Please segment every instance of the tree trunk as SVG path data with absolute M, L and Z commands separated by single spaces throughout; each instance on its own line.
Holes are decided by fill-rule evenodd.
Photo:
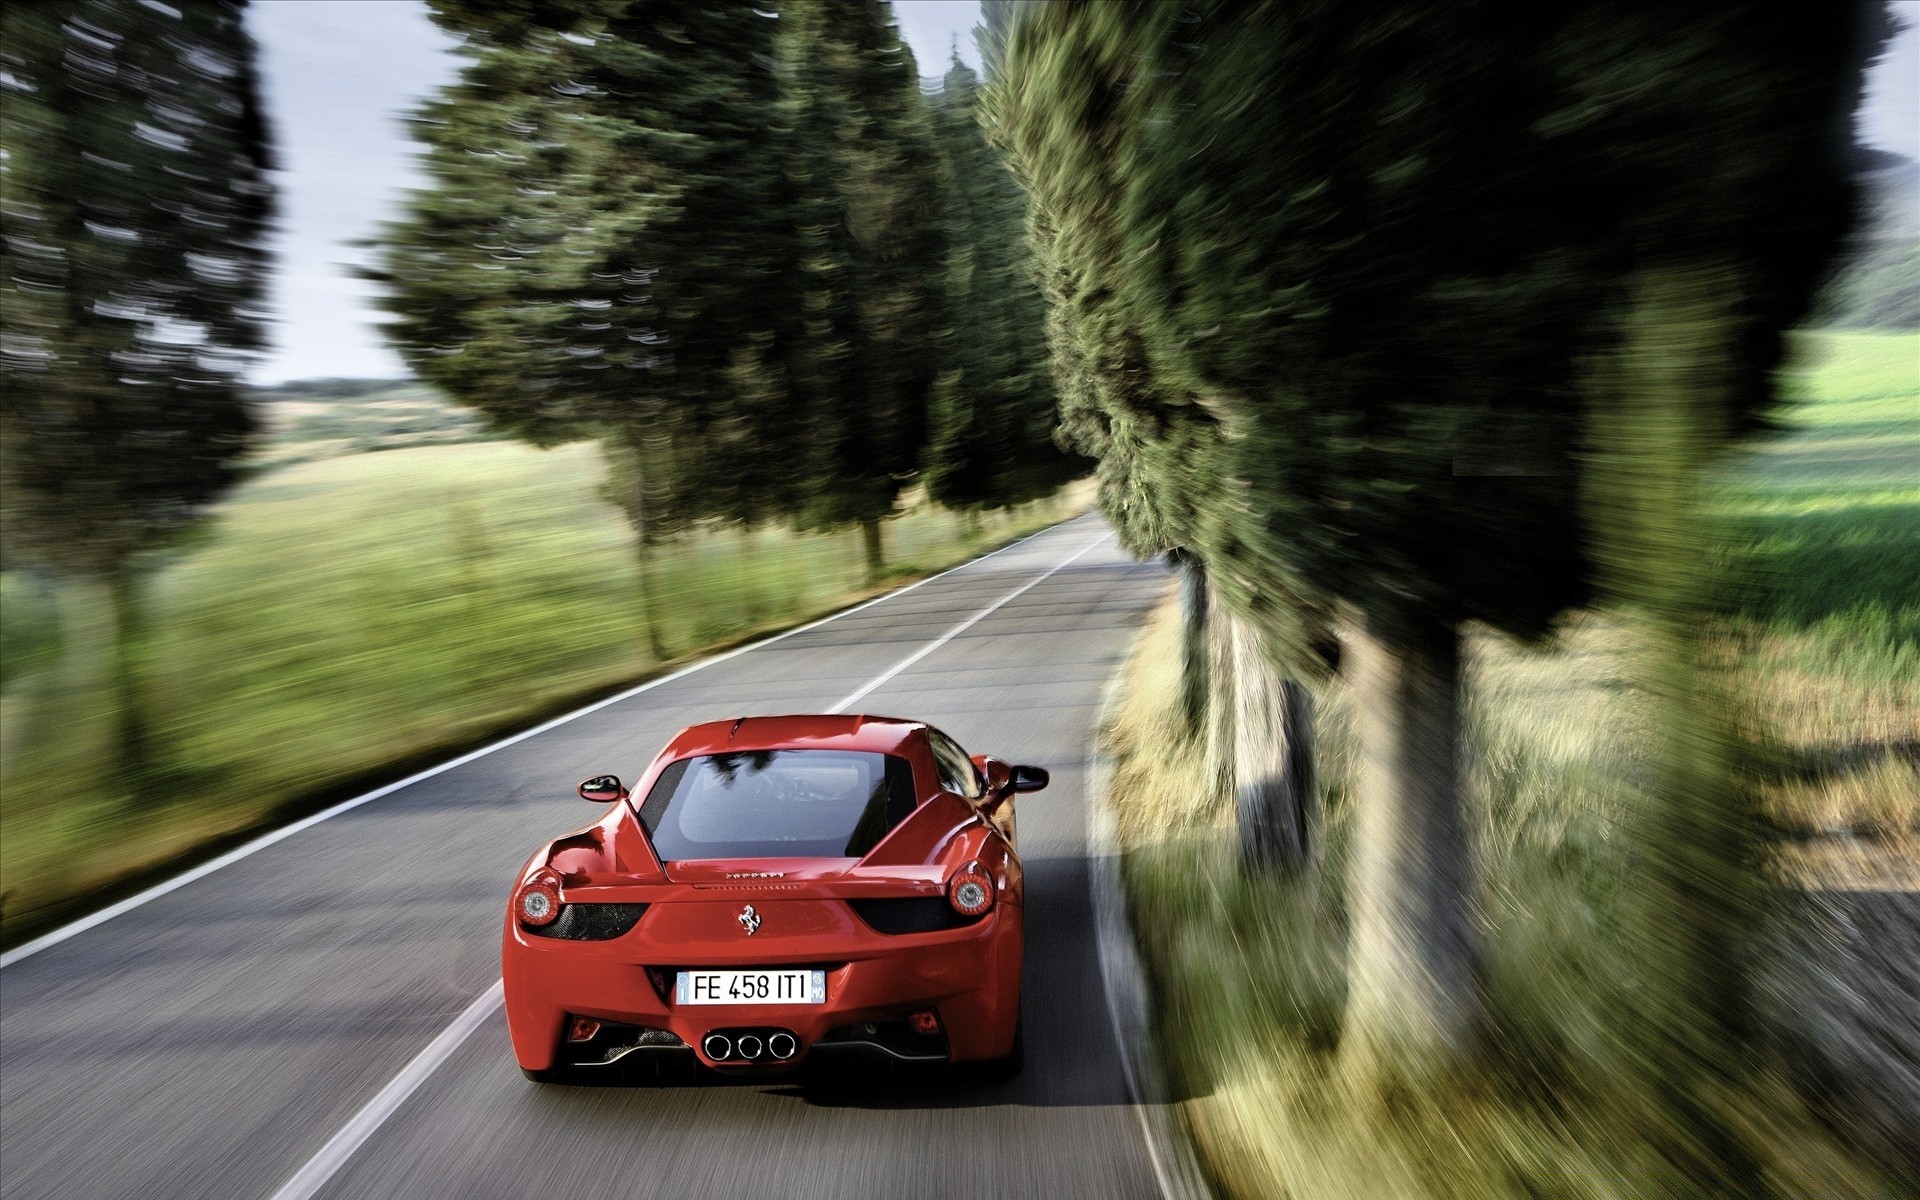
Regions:
M 1625 906 L 1637 977 L 1622 995 L 1615 1035 L 1624 1061 L 1646 1074 L 1640 1085 L 1668 1107 L 1668 1127 L 1686 1133 L 1659 1146 L 1699 1195 L 1756 1195 L 1763 1179 L 1751 1153 L 1716 1101 L 1749 1067 L 1752 940 L 1760 908 L 1756 821 L 1751 798 L 1737 780 L 1741 746 L 1734 705 L 1704 666 L 1699 639 L 1710 618 L 1721 569 L 1701 479 L 1724 435 L 1718 424 L 1740 328 L 1728 311 L 1742 293 L 1736 271 L 1704 264 L 1645 270 L 1622 348 L 1598 375 L 1589 436 L 1593 458 L 1585 495 L 1606 586 L 1641 612 L 1650 637 L 1637 681 L 1649 699 L 1650 724 L 1661 736 L 1647 765 L 1645 801 L 1625 822 L 1638 869 Z
M 1234 623 L 1231 612 L 1221 603 L 1217 588 L 1210 578 L 1204 581 L 1209 617 L 1206 628 L 1207 685 L 1205 766 L 1207 795 L 1224 803 L 1234 795 L 1235 785 L 1236 702 L 1235 698 L 1236 674 Z
M 1318 792 L 1313 749 L 1311 696 L 1303 686 L 1281 674 L 1267 655 L 1258 628 L 1242 617 L 1224 612 L 1218 615 L 1230 626 L 1233 643 L 1233 792 L 1242 869 L 1250 871 L 1297 870 L 1308 864 L 1313 839 L 1317 837 Z
M 74 778 L 100 776 L 103 763 L 122 768 L 116 697 L 119 639 L 110 588 L 100 576 L 75 574 L 55 577 L 60 644 L 58 658 L 41 672 L 32 701 L 32 729 L 17 740 L 9 737 L 7 757 L 50 765 Z M 116 778 L 107 786 L 129 795 L 132 778 Z
M 625 513 L 634 534 L 634 541 L 638 614 L 648 650 L 655 661 L 664 661 L 668 656 L 659 621 L 654 586 L 647 483 L 646 459 L 638 431 L 628 429 L 622 438 L 608 441 L 606 448 L 616 481 L 610 489 Z M 625 473 L 627 486 L 622 491 L 617 483 L 620 473 Z
M 740 563 L 740 574 L 742 598 L 746 621 L 750 624 L 758 621 L 764 610 L 762 598 L 761 573 L 755 560 L 754 532 L 751 526 L 742 521 L 737 527 L 737 546 Z
M 485 635 L 485 617 L 491 606 L 487 595 L 487 567 L 491 551 L 478 505 L 470 499 L 463 497 L 453 501 L 448 509 L 449 538 L 457 565 L 464 627 L 459 632 L 460 640 L 456 650 L 465 661 L 465 684 L 476 692 L 484 692 L 499 676 L 501 661 L 496 647 Z
M 652 550 L 644 532 L 637 532 L 635 539 L 637 594 L 640 620 L 649 651 L 655 661 L 665 661 L 668 655 L 660 629 L 653 580 L 654 564 Z
M 114 617 L 113 677 L 116 712 L 116 749 L 120 775 L 137 789 L 151 778 L 150 734 L 145 713 L 145 657 L 148 636 L 143 575 L 124 564 L 112 570 L 105 579 Z
M 1298 866 L 1306 866 L 1321 855 L 1324 826 L 1324 808 L 1318 773 L 1314 702 L 1313 693 L 1298 680 L 1286 676 L 1282 681 L 1282 733 L 1286 746 L 1285 776 L 1288 795 L 1295 807 L 1294 819 L 1299 838 Z
M 1177 549 L 1169 552 L 1169 559 L 1180 571 L 1181 655 L 1181 713 L 1188 737 L 1197 737 L 1205 732 L 1208 720 L 1209 680 L 1208 580 L 1203 560 L 1188 550 Z
M 1750 929 L 1758 880 L 1754 870 L 1755 822 L 1746 796 L 1734 781 L 1737 744 L 1725 697 L 1716 696 L 1699 664 L 1698 633 L 1710 613 L 1719 570 L 1699 480 L 1719 439 L 1715 423 L 1736 328 L 1726 311 L 1739 282 L 1710 270 L 1649 270 L 1637 296 L 1630 336 L 1607 388 L 1617 401 L 1594 416 L 1591 438 L 1596 453 L 1588 495 L 1608 586 L 1640 609 L 1652 638 L 1639 680 L 1656 704 L 1661 742 L 1651 765 L 1653 800 L 1630 824 L 1648 886 L 1634 890 L 1641 908 L 1640 949 L 1666 1001 L 1680 1006 L 1708 1044 L 1745 1034 L 1745 959 L 1737 953 Z
M 882 523 L 877 519 L 867 519 L 860 522 L 868 583 L 878 583 L 882 576 L 885 568 L 885 559 Z
M 1458 785 L 1459 645 L 1457 630 L 1442 623 L 1410 629 L 1396 622 L 1389 633 L 1371 623 L 1350 633 L 1350 659 L 1363 758 L 1351 885 L 1353 924 L 1349 955 L 1349 996 L 1344 1044 L 1367 1075 L 1415 1078 L 1456 1063 L 1467 1050 L 1480 1010 L 1478 943 L 1471 912 L 1475 875 L 1470 835 Z
M 52 621 L 54 633 L 35 640 L 50 641 L 53 648 L 29 655 L 24 663 L 15 665 L 16 676 L 6 682 L 23 693 L 18 722 L 8 737 L 0 741 L 0 761 L 13 759 L 29 748 L 38 748 L 53 736 L 71 742 L 74 731 L 71 713 L 76 697 L 87 693 L 85 683 L 71 668 L 69 654 L 75 643 L 74 627 L 78 623 L 70 602 L 72 586 L 57 578 L 50 581 L 36 572 L 21 572 L 25 585 L 32 587 Z

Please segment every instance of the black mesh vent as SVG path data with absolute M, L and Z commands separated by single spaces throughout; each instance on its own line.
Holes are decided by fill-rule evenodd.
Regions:
M 641 903 L 569 903 L 564 905 L 558 918 L 549 925 L 538 927 L 522 924 L 522 928 L 528 935 L 573 940 L 607 940 L 621 936 L 633 928 L 649 905 Z
M 955 929 L 975 923 L 980 917 L 968 917 L 954 910 L 944 897 L 917 897 L 893 899 L 858 899 L 848 901 L 862 921 L 878 932 L 886 934 L 909 934 Z

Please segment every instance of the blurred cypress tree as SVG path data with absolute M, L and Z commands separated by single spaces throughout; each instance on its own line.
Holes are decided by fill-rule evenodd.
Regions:
M 609 445 L 613 495 L 636 525 L 645 607 L 646 548 L 701 517 L 753 522 L 787 515 L 812 528 L 861 524 L 871 571 L 882 567 L 880 523 L 918 467 L 940 312 L 939 169 L 912 63 L 883 4 L 788 6 L 779 19 L 746 5 L 710 6 L 687 0 L 556 0 L 513 6 L 438 0 L 435 19 L 464 38 L 472 65 L 418 123 L 434 182 L 393 230 L 383 270 L 394 338 L 414 368 L 506 429 L 539 442 L 598 435 Z
M 881 523 L 920 466 L 932 389 L 938 376 L 937 337 L 944 321 L 942 194 L 939 161 L 913 57 L 894 27 L 890 6 L 880 0 L 794 0 L 781 10 L 793 88 L 795 157 L 807 273 L 806 336 L 794 357 L 794 383 L 808 410 L 800 467 L 806 474 L 799 521 L 811 527 L 861 526 L 869 574 L 877 577 L 885 565 Z
M 941 358 L 942 372 L 934 390 L 924 471 L 930 496 L 944 505 L 966 511 L 1019 504 L 1045 495 L 1092 466 L 1088 460 L 1064 452 L 1056 442 L 1057 407 L 1047 360 L 1045 300 L 1035 284 L 1026 240 L 1026 195 L 984 139 L 977 112 L 978 77 L 955 56 L 935 104 L 934 129 L 947 174 L 948 326 Z
M 1184 543 L 1204 561 L 1227 606 L 1256 624 L 1289 668 L 1311 667 L 1312 613 L 1342 612 L 1368 752 L 1357 844 L 1348 1047 L 1411 1067 L 1456 1057 L 1479 1019 L 1471 852 L 1457 788 L 1459 627 L 1470 620 L 1530 638 L 1598 588 L 1654 608 L 1676 630 L 1701 612 L 1703 590 L 1655 584 L 1627 558 L 1675 564 L 1675 540 L 1652 525 L 1693 518 L 1622 503 L 1637 479 L 1681 499 L 1721 445 L 1764 422 L 1784 330 L 1801 317 L 1847 219 L 1846 138 L 1865 42 L 1828 14 L 1592 1 L 1519 13 L 1507 6 L 1065 3 L 1040 8 L 1017 25 L 995 98 L 1002 129 L 1049 227 L 1056 309 L 1091 384 L 1084 399 L 1062 382 L 1067 409 L 1100 429 L 1104 505 L 1134 542 Z M 1687 838 L 1649 861 L 1650 892 L 1685 918 L 1687 955 L 1658 955 L 1669 1050 L 1712 1073 L 1739 1010 L 1718 1008 L 1742 986 L 1736 944 L 1749 842 L 1727 774 L 1703 793 L 1697 770 L 1663 780 L 1655 827 Z M 1649 379 L 1649 354 L 1685 360 L 1671 376 Z M 1615 414 L 1664 412 L 1621 436 Z M 1649 328 L 1677 312 L 1685 334 Z M 1723 294 L 1703 303 L 1702 278 Z
M 580 0 L 512 6 L 439 0 L 434 19 L 465 40 L 462 80 L 426 106 L 416 123 L 433 186 L 413 196 L 407 217 L 388 231 L 383 269 L 390 335 L 413 368 L 508 431 L 542 444 L 589 436 L 604 440 L 612 470 L 608 489 L 635 529 L 644 625 L 655 657 L 665 656 L 650 590 L 649 549 L 692 519 L 710 516 L 751 523 L 795 507 L 800 479 L 790 444 L 801 419 L 784 375 L 801 282 L 779 111 L 781 82 L 774 57 L 777 20 L 746 5 L 713 6 L 690 0 Z
M 1270 571 L 1264 591 L 1249 586 L 1219 549 L 1275 566 L 1282 560 L 1237 518 L 1259 503 L 1234 471 L 1232 443 L 1221 406 L 1171 376 L 1150 351 L 1146 317 L 1114 282 L 1126 272 L 1121 213 L 1109 198 L 1125 188 L 1129 161 L 1120 154 L 1138 118 L 1113 102 L 1130 84 L 1138 50 L 1090 11 L 1086 20 L 1059 20 L 1060 13 L 1040 9 L 1046 62 L 1059 75 L 1037 90 L 1025 86 L 1033 47 L 1015 56 L 1019 72 L 999 76 L 984 95 L 986 123 L 1033 197 L 1029 225 L 1044 293 L 1063 439 L 1098 461 L 1100 504 L 1123 544 L 1137 555 L 1173 552 L 1184 575 L 1184 683 L 1190 728 L 1205 736 L 1210 789 L 1233 802 L 1242 860 L 1249 868 L 1300 868 L 1314 852 L 1319 807 L 1310 701 L 1304 681 L 1326 671 L 1327 615 L 1311 588 Z M 1222 587 L 1234 591 L 1239 606 L 1214 602 Z M 1056 104 L 1060 96 L 1085 98 L 1079 109 Z M 1267 717 L 1276 724 L 1240 727 Z
M 240 377 L 264 341 L 263 291 L 272 200 L 268 136 L 256 92 L 253 43 L 242 28 L 242 3 L 143 5 L 79 1 L 8 6 L 1 14 L 0 213 L 5 217 L 0 289 L 6 332 L 0 340 L 0 515 L 8 566 L 37 565 L 71 580 L 105 584 L 114 609 L 119 752 L 126 777 L 137 785 L 148 778 L 148 736 L 142 702 L 142 555 L 188 528 L 235 481 L 256 422 Z

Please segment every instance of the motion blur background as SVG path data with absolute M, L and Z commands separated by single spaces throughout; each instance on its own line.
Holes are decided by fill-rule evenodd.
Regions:
M 1144 632 L 1104 731 L 1135 931 L 1155 986 L 1161 1058 L 1212 1183 L 1228 1195 L 1910 1195 L 1920 1076 L 1920 3 L 1758 10 L 1582 1 L 1522 17 L 1495 5 L 1142 4 L 627 0 L 161 3 L 14 4 L 0 18 L 0 367 L 0 936 L 11 945 L 250 833 L 686 658 L 870 595 L 1096 504 L 1136 555 L 1172 555 L 1182 583 Z

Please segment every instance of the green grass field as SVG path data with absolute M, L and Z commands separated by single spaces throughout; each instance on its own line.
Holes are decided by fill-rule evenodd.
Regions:
M 1232 1198 L 1638 1197 L 1697 1195 L 1649 1150 L 1691 1138 L 1630 1082 L 1638 1071 L 1610 1016 L 1637 963 L 1616 922 L 1636 874 L 1620 837 L 1653 736 L 1631 669 L 1641 638 L 1630 618 L 1608 610 L 1572 615 L 1552 646 L 1531 650 L 1485 632 L 1469 633 L 1466 788 L 1478 827 L 1488 1012 L 1481 1063 L 1430 1093 L 1379 1094 L 1344 1070 L 1337 1048 L 1345 985 L 1346 876 L 1356 755 L 1351 694 L 1336 684 L 1318 697 L 1319 753 L 1329 804 L 1325 866 L 1301 881 L 1244 877 L 1235 870 L 1227 802 L 1206 792 L 1201 747 L 1184 736 L 1178 706 L 1178 626 L 1171 605 L 1155 616 L 1127 668 L 1125 699 L 1104 734 L 1134 925 L 1152 981 L 1180 1111 L 1222 1193 Z M 1817 1198 L 1904 1194 L 1895 1165 L 1920 1105 L 1920 1042 L 1909 1009 L 1920 945 L 1833 932 L 1885 928 L 1867 921 L 1920 886 L 1920 334 L 1805 334 L 1783 383 L 1796 400 L 1785 432 L 1739 452 L 1717 489 L 1736 594 L 1715 640 L 1764 746 L 1782 752 L 1789 767 L 1765 794 L 1780 835 L 1771 866 L 1784 887 L 1755 929 L 1773 939 L 1760 1012 L 1774 1056 L 1713 1101 L 1718 1119 L 1755 1154 L 1772 1195 Z
M 136 796 L 116 781 L 107 693 L 107 617 L 98 597 L 9 573 L 0 628 L 0 918 L 9 941 L 23 936 L 90 891 L 291 811 L 316 796 L 656 671 L 638 629 L 635 563 L 628 526 L 598 495 L 604 464 L 591 443 L 540 451 L 514 442 L 482 442 L 320 458 L 270 471 L 241 486 L 217 511 L 211 529 L 154 580 L 147 710 L 156 727 L 156 782 Z M 656 588 L 668 652 L 678 658 L 843 605 L 868 594 L 859 535 L 808 536 L 765 530 L 695 533 L 656 552 Z M 894 582 L 972 556 L 988 545 L 1068 515 L 1083 491 L 969 526 L 950 512 L 923 506 L 885 525 Z

